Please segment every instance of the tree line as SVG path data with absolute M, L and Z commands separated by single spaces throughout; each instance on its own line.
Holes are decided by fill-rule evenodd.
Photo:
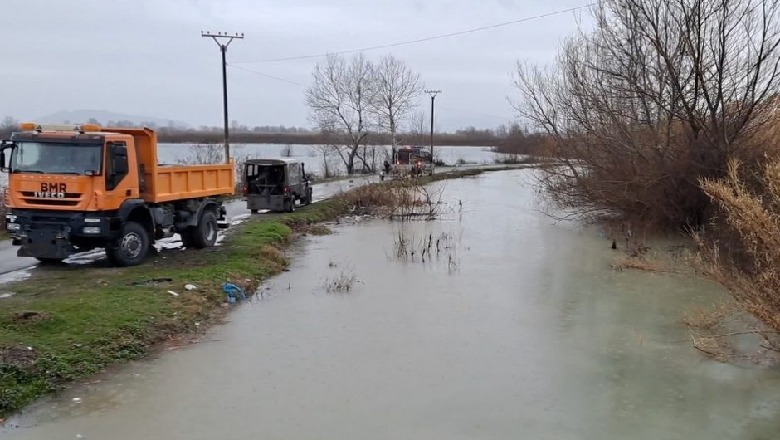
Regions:
M 296 127 L 272 126 L 260 126 L 244 129 L 231 127 L 230 136 L 231 143 L 288 144 L 301 144 L 316 145 L 332 143 L 347 144 L 347 137 L 335 132 L 323 133 L 317 129 Z M 485 129 L 481 130 L 469 128 L 448 132 L 435 131 L 434 145 L 459 146 L 476 146 L 491 147 L 507 144 L 507 138 L 515 134 L 514 127 L 500 126 L 494 129 Z M 223 127 L 201 127 L 197 129 L 186 129 L 163 127 L 153 127 L 147 124 L 134 124 L 116 125 L 111 122 L 92 122 L 105 127 L 147 127 L 156 129 L 160 143 L 186 143 L 201 144 L 222 143 L 224 139 Z M 423 146 L 430 145 L 429 121 L 428 116 L 425 112 L 414 112 L 396 132 L 396 144 Z M 389 133 L 381 131 L 372 131 L 365 141 L 369 146 L 384 146 L 392 143 Z M 7 139 L 13 131 L 18 130 L 20 120 L 6 116 L 0 124 L 0 137 Z M 328 154 L 335 154 L 331 149 Z

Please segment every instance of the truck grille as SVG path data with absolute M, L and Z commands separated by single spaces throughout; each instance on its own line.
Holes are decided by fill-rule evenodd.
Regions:
M 82 194 L 78 193 L 65 193 L 63 198 L 43 198 L 35 197 L 36 192 L 28 191 L 22 191 L 21 193 L 23 201 L 30 204 L 53 206 L 76 206 L 79 204 Z
M 60 206 L 77 206 L 79 202 L 78 200 L 74 201 L 65 200 L 61 199 L 31 199 L 25 198 L 24 201 L 28 203 L 37 205 Z

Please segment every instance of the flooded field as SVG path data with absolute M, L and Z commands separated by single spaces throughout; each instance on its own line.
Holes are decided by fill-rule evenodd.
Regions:
M 321 174 L 323 170 L 323 155 L 318 146 L 295 144 L 291 145 L 273 144 L 233 144 L 232 149 L 232 155 L 236 158 L 289 158 L 303 162 L 308 171 L 317 174 Z M 437 159 L 449 165 L 482 164 L 491 164 L 506 155 L 491 152 L 487 147 L 451 146 L 434 146 L 434 152 Z M 193 156 L 193 148 L 187 144 L 160 144 L 159 157 L 160 163 L 175 163 L 180 160 L 186 160 Z M 331 154 L 326 157 L 331 171 L 341 174 L 345 173 L 343 161 L 335 154 Z M 390 151 L 388 146 L 377 146 L 377 153 L 378 163 L 381 164 L 385 153 Z
M 291 249 L 292 270 L 269 281 L 258 297 L 231 313 L 229 322 L 208 332 L 199 345 L 162 353 L 150 361 L 135 363 L 38 404 L 9 421 L 10 428 L 0 431 L 3 440 L 61 439 L 477 439 L 775 439 L 780 431 L 780 370 L 755 366 L 723 364 L 703 357 L 692 346 L 680 319 L 687 308 L 718 303 L 727 296 L 718 286 L 700 279 L 609 269 L 616 255 L 599 235 L 571 224 L 555 224 L 537 211 L 528 171 L 512 171 L 441 183 L 448 204 L 440 221 L 395 223 L 377 220 L 342 222 L 331 236 L 304 238 Z

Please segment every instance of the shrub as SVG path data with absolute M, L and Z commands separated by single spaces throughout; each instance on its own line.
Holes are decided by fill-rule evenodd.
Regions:
M 721 215 L 711 223 L 712 228 L 697 235 L 707 269 L 720 282 L 730 289 L 736 298 L 753 314 L 776 330 L 780 331 L 780 159 L 775 159 L 765 165 L 751 191 L 746 179 L 739 175 L 740 167 L 738 161 L 731 161 L 727 177 L 719 180 L 704 179 L 701 184 L 704 191 L 721 208 Z

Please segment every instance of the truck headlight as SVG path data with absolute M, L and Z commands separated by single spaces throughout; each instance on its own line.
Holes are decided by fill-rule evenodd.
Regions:
M 21 225 L 17 223 L 7 223 L 7 230 L 10 231 L 18 231 L 21 229 Z
M 101 228 L 99 227 L 89 226 L 91 227 L 84 227 L 83 229 L 83 233 L 86 234 L 100 234 L 101 232 Z

